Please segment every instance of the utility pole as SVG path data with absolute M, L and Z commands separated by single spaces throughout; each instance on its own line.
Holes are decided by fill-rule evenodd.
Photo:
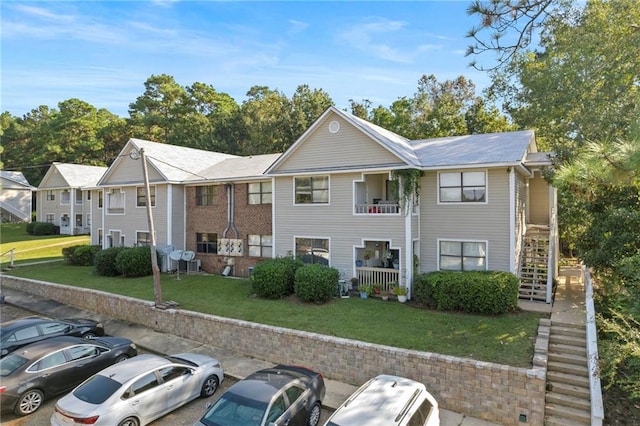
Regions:
M 156 241 L 150 193 L 150 187 L 148 175 L 146 158 L 143 147 L 140 150 L 140 156 L 142 163 L 145 191 L 145 201 L 147 212 L 150 237 L 150 246 L 155 298 L 155 306 L 158 307 L 162 304 L 162 295 L 160 277 L 160 271 L 158 265 L 156 249 Z

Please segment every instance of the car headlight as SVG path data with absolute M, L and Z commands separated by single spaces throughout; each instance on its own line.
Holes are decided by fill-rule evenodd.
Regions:
M 135 343 L 131 343 L 130 346 L 132 349 L 137 350 L 137 347 Z

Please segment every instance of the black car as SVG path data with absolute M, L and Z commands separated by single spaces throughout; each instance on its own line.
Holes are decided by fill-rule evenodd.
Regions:
M 4 412 L 12 411 L 21 416 L 35 412 L 45 400 L 68 391 L 92 375 L 111 365 L 137 355 L 137 347 L 130 339 L 116 337 L 101 337 L 90 340 L 72 336 L 57 336 L 26 345 L 0 359 L 0 410 Z
M 236 426 L 240 425 L 263 426 L 271 425 L 282 426 L 315 426 L 319 423 L 321 411 L 321 402 L 324 398 L 326 389 L 322 375 L 307 368 L 296 366 L 279 365 L 275 367 L 257 371 L 231 386 L 208 410 L 195 426 Z
M 54 319 L 44 317 L 34 316 L 7 321 L 0 324 L 0 356 L 4 356 L 9 353 L 27 344 L 55 336 L 67 335 L 88 338 L 93 338 L 99 336 L 104 336 L 104 329 L 103 324 L 92 319 L 78 318 Z

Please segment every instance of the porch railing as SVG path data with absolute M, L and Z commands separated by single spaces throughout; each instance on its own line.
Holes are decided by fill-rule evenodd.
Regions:
M 376 204 L 368 203 L 355 205 L 355 212 L 358 214 L 380 214 L 378 213 L 387 214 L 398 214 L 400 211 L 400 207 L 398 203 L 385 202 L 381 202 Z
M 371 267 L 356 267 L 356 276 L 361 284 L 368 285 L 380 284 L 382 290 L 390 290 L 390 283 L 394 282 L 397 286 L 400 277 L 398 269 Z

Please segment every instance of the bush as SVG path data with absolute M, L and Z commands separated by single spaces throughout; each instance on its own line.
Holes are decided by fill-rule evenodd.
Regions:
M 55 225 L 51 223 L 41 222 L 34 222 L 32 229 L 32 234 L 37 236 L 48 235 L 56 235 L 56 229 Z
M 514 310 L 517 306 L 519 282 L 517 277 L 509 272 L 493 271 L 471 271 L 467 272 L 440 271 L 418 275 L 415 282 L 415 296 L 417 300 L 439 310 L 462 311 L 471 313 L 490 314 L 494 315 L 506 313 Z
M 62 249 L 62 253 L 66 261 L 69 265 L 80 266 L 90 266 L 94 264 L 94 260 L 95 254 L 101 250 L 101 247 L 97 245 L 78 245 L 74 246 L 66 247 Z
M 100 251 L 95 254 L 94 258 L 94 262 L 96 273 L 102 276 L 117 276 L 121 274 L 116 265 L 116 257 L 121 251 L 125 249 L 124 247 L 112 247 Z
M 152 268 L 152 264 L 149 247 L 128 247 L 118 253 L 115 259 L 115 265 L 117 270 L 125 277 L 139 277 L 153 274 Z
M 307 302 L 323 303 L 329 300 L 335 295 L 339 278 L 339 272 L 337 269 L 318 264 L 308 264 L 296 270 L 295 277 L 295 293 L 302 301 Z
M 260 297 L 275 299 L 289 296 L 294 293 L 295 275 L 297 269 L 304 265 L 302 262 L 291 257 L 282 257 L 263 261 L 254 266 L 251 276 L 251 281 L 254 293 Z
M 33 235 L 34 229 L 34 227 L 37 222 L 33 221 L 28 223 L 27 222 L 26 228 L 26 232 L 31 235 Z

